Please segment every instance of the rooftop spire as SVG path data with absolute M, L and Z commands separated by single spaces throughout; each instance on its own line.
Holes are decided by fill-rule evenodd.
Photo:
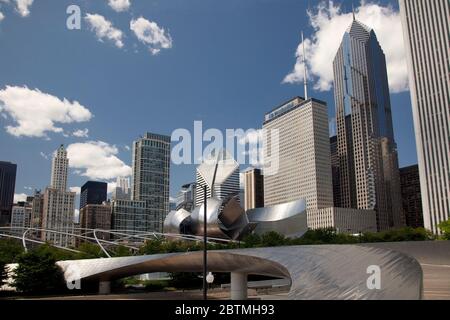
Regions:
M 354 3 L 352 3 L 352 7 L 353 17 L 353 21 L 357 20 L 356 19 L 356 15 L 355 10 Z
M 308 100 L 308 90 L 307 73 L 306 54 L 304 37 L 303 30 L 301 33 L 303 48 L 303 55 L 304 73 L 304 92 L 305 100 Z

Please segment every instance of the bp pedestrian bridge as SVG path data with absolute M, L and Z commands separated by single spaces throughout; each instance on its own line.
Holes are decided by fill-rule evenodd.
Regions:
M 427 242 L 412 242 L 347 245 L 315 245 L 212 251 L 208 252 L 208 271 L 215 273 L 231 273 L 231 300 L 247 299 L 247 275 L 261 275 L 288 280 L 290 287 L 285 299 L 304 300 L 318 299 L 323 300 L 390 300 L 394 299 L 415 300 L 426 298 L 450 299 L 450 241 L 431 241 Z M 68 261 L 61 261 L 57 263 L 62 269 L 67 283 L 79 281 L 98 281 L 100 294 L 110 293 L 111 280 L 153 272 L 203 272 L 203 252 L 188 252 L 140 256 Z

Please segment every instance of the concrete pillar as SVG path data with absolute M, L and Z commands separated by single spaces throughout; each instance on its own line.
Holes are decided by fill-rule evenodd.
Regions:
M 246 300 L 248 296 L 247 295 L 247 274 L 243 273 L 238 273 L 232 272 L 231 275 L 231 300 Z
M 109 281 L 100 281 L 99 284 L 99 295 L 107 295 L 111 293 L 111 282 Z

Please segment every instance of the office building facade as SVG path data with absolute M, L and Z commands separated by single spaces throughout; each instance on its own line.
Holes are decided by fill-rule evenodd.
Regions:
M 334 207 L 341 207 L 340 194 L 340 178 L 339 163 L 339 159 L 337 145 L 337 136 L 334 136 L 330 138 L 330 143 L 331 165 L 332 173 L 333 195 L 333 199 Z
M 195 206 L 196 187 L 196 183 L 194 181 L 193 183 L 189 183 L 182 186 L 180 191 L 178 193 L 176 199 L 176 210 L 178 210 L 182 208 L 190 212 L 192 211 Z
M 131 193 L 130 182 L 128 177 L 118 177 L 116 181 L 116 186 L 114 190 L 113 189 L 112 199 L 115 200 L 131 200 Z
M 65 148 L 62 144 L 54 155 L 52 162 L 51 185 L 46 189 L 44 195 L 42 227 L 46 230 L 42 232 L 42 240 L 50 242 L 57 246 L 68 247 L 74 244 L 74 239 L 69 235 L 73 233 L 74 223 L 74 206 L 76 193 L 67 191 L 67 177 L 69 162 Z M 48 230 L 56 231 L 54 232 L 46 231 Z
M 419 173 L 419 169 L 418 165 L 414 165 L 406 167 L 400 169 L 401 189 L 402 198 L 403 206 L 405 213 L 406 222 L 407 226 L 414 228 L 424 227 L 422 204 L 421 190 Z
M 84 208 L 85 206 L 90 204 L 95 205 L 99 205 L 106 201 L 107 201 L 107 183 L 102 182 L 88 181 L 81 187 L 80 200 L 80 209 Z
M 389 91 L 385 56 L 373 30 L 355 19 L 345 33 L 342 42 L 333 62 L 337 129 L 337 153 L 339 158 L 340 186 L 340 207 L 373 210 L 377 211 L 377 222 L 378 230 L 387 230 L 391 228 L 404 226 L 404 218 L 400 195 L 400 182 L 396 144 L 394 139 Z
M 239 165 L 233 158 L 227 150 L 222 149 L 213 154 L 200 165 L 196 168 L 196 187 L 195 202 L 196 206 L 201 206 L 204 201 L 204 188 L 206 187 L 208 199 L 213 197 L 222 200 L 228 197 L 238 195 L 240 190 L 239 169 Z
M 112 213 L 112 209 L 110 203 L 106 202 L 100 204 L 88 204 L 84 207 L 80 209 L 80 215 L 79 224 L 81 229 L 95 229 L 100 230 L 95 234 L 99 239 L 108 240 L 110 239 L 110 233 L 104 232 L 99 231 L 104 230 L 108 231 L 111 230 Z
M 147 213 L 148 217 L 141 222 L 146 224 L 145 229 L 148 231 L 154 231 L 161 232 L 163 228 L 163 222 L 169 211 L 169 189 L 170 167 L 171 138 L 168 136 L 150 133 L 146 133 L 144 137 L 134 142 L 133 147 L 133 155 L 132 200 L 139 201 L 145 201 Z
M 0 226 L 8 226 L 11 221 L 11 213 L 13 205 L 14 199 L 17 165 L 9 162 L 0 161 Z
M 264 207 L 264 177 L 260 169 L 253 168 L 248 170 L 243 173 L 244 177 L 244 209 L 247 210 Z
M 328 115 L 326 103 L 315 99 L 304 100 L 303 98 L 296 97 L 265 115 L 264 130 L 264 142 L 268 145 L 264 146 L 264 158 L 267 159 L 274 156 L 269 154 L 272 150 L 278 150 L 278 169 L 276 173 L 264 174 L 264 206 L 270 206 L 305 199 L 308 209 L 333 207 L 333 194 L 331 172 Z M 273 141 L 272 130 L 278 130 L 278 141 Z
M 425 228 L 439 234 L 438 223 L 450 219 L 450 61 L 450 29 L 449 25 L 450 5 L 448 0 L 419 1 L 411 0 L 400 0 L 400 10 L 403 26 L 408 68 L 418 159 L 422 200 L 424 223 Z

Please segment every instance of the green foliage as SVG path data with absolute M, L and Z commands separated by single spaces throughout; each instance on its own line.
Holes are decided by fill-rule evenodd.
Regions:
M 361 242 L 369 243 L 374 242 L 388 242 L 411 241 L 422 241 L 433 240 L 434 236 L 429 232 L 423 228 L 419 228 L 415 229 L 408 227 L 404 228 L 392 230 L 376 233 L 367 233 L 363 234 L 361 238 Z
M 438 226 L 440 229 L 443 235 L 442 234 L 442 238 L 446 240 L 450 240 L 450 220 L 446 220 L 448 221 L 441 222 Z
M 22 254 L 24 250 L 23 246 L 19 240 L 11 239 L 4 239 L 0 240 L 0 261 L 1 261 L 7 264 L 17 262 L 18 257 Z
M 112 255 L 116 257 L 125 257 L 133 255 L 129 248 L 123 246 L 119 246 L 113 249 Z
M 46 244 L 22 254 L 18 259 L 19 265 L 15 271 L 14 280 L 14 286 L 20 291 L 28 294 L 32 293 L 33 294 L 52 293 L 62 291 L 65 285 L 62 273 L 58 266 L 56 265 L 57 257 L 56 251 L 53 248 Z
M 89 242 L 84 242 L 76 249 L 81 252 L 75 255 L 75 259 L 94 259 L 98 258 L 107 257 L 106 256 L 100 247 L 96 244 L 88 243 Z
M 5 284 L 7 279 L 8 279 L 8 274 L 6 268 L 6 263 L 2 261 L 0 261 L 0 287 L 4 285 Z

